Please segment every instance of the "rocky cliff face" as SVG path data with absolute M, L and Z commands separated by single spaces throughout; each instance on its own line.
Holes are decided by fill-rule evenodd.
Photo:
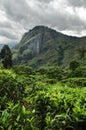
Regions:
M 13 58 L 14 64 L 21 64 L 30 65 L 34 67 L 37 67 L 45 65 L 49 65 L 56 64 L 61 66 L 65 66 L 73 59 L 77 59 L 81 58 L 79 56 L 78 49 L 82 48 L 86 48 L 86 37 L 80 38 L 68 36 L 62 34 L 51 29 L 47 27 L 41 26 L 37 26 L 31 30 L 23 35 L 23 36 L 20 42 L 13 50 L 14 55 Z

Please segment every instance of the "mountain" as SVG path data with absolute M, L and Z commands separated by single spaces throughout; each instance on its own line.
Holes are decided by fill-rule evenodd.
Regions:
M 68 36 L 60 33 L 50 28 L 43 26 L 36 26 L 31 30 L 23 35 L 22 39 L 21 40 L 18 45 L 16 45 L 13 49 L 13 61 L 14 65 L 22 64 L 29 65 L 33 67 L 39 67 L 45 65 L 45 66 L 49 65 L 56 64 L 60 66 L 68 66 L 69 62 L 74 59 L 82 60 L 82 57 L 80 55 L 80 51 L 82 51 L 82 52 L 86 50 L 86 37 L 80 37 Z

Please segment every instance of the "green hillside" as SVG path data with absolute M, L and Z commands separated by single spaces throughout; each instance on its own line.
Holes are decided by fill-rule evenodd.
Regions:
M 86 51 L 86 37 L 79 38 L 77 37 L 70 36 L 64 35 L 54 30 L 47 27 L 41 26 L 36 26 L 31 30 L 23 35 L 22 39 L 21 40 L 17 46 L 13 49 L 13 63 L 16 65 L 21 64 L 28 65 L 34 67 L 47 66 L 55 64 L 56 65 L 63 66 L 67 66 L 70 62 L 71 60 L 76 59 L 81 60 L 79 61 L 83 62 L 84 53 L 83 55 L 80 54 Z

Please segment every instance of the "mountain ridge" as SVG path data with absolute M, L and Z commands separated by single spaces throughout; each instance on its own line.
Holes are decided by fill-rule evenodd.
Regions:
M 15 48 L 14 46 L 13 53 L 13 63 L 16 64 L 20 64 L 29 65 L 33 67 L 38 67 L 47 65 L 51 65 L 56 64 L 60 66 L 67 66 L 71 60 L 75 59 L 77 60 L 81 60 L 77 50 L 81 48 L 82 49 L 86 48 L 86 37 L 85 37 L 67 36 L 67 35 L 57 32 L 57 31 L 47 27 L 43 26 L 37 26 L 30 30 L 30 31 L 25 33 L 19 43 Z

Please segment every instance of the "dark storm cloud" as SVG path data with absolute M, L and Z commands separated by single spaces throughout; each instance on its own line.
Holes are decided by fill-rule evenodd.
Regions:
M 53 1 L 50 6 L 48 4 L 47 10 L 45 7 L 43 13 L 40 11 L 41 15 L 39 17 L 40 21 L 40 25 L 41 23 L 45 25 L 50 25 L 50 26 L 55 28 L 60 31 L 67 30 L 73 30 L 71 31 L 75 30 L 73 31 L 77 30 L 77 35 L 78 33 L 78 31 L 85 29 L 86 29 L 86 24 L 77 14 L 73 8 L 69 8 L 69 10 L 64 9 L 67 8 L 68 8 L 68 3 L 66 3 L 66 7 L 62 6 L 64 8 L 61 8 L 61 4 L 59 8 L 58 3 L 55 8 L 57 9 L 53 10 L 55 9 L 51 7 L 53 6 L 52 3 L 53 5 Z M 70 13 L 70 9 L 72 9 L 72 13 Z
M 59 30 L 62 31 L 67 29 L 68 30 L 73 30 L 71 31 L 76 30 L 77 30 L 77 31 L 81 29 L 86 29 L 86 24 L 77 16 L 76 15 L 72 17 L 72 15 L 66 13 L 58 12 L 60 13 L 54 12 L 54 14 L 50 13 L 52 14 L 47 14 L 47 17 L 46 18 L 41 16 L 40 15 L 40 19 L 43 20 L 39 22 L 42 23 L 43 23 L 48 25 L 50 21 L 50 23 L 51 27 L 55 27 Z
M 0 29 L 0 36 L 6 37 L 6 38 L 14 40 L 18 38 L 17 37 L 13 32 L 10 32 L 7 30 Z
M 28 12 L 28 6 L 26 2 L 24 1 L 26 0 L 2 0 L 2 3 L 3 9 L 5 12 L 8 18 L 16 21 L 20 21 L 27 18 Z
M 59 31 L 66 31 L 64 30 L 73 31 L 71 32 L 76 31 L 77 33 L 77 35 L 86 28 L 86 22 L 84 18 L 85 13 L 82 18 L 82 14 L 82 11 L 80 15 L 79 14 L 79 8 L 85 9 L 86 4 L 86 0 L 48 0 L 0 0 L 0 11 L 2 18 L 0 22 L 0 35 L 3 36 L 4 36 L 10 39 L 16 39 L 20 40 L 20 38 L 24 32 L 32 28 L 37 25 L 45 25 L 51 27 L 55 29 L 55 28 Z M 75 9 L 78 8 L 78 10 Z M 5 17 L 5 21 L 4 19 Z
M 26 27 L 31 23 L 35 23 L 37 22 L 38 24 L 39 19 L 39 15 L 41 15 L 40 13 L 40 9 L 38 9 L 38 5 L 39 6 L 37 2 L 36 1 L 38 0 L 34 1 L 34 0 L 30 2 L 29 1 L 29 0 L 28 1 L 28 2 L 27 4 L 26 0 L 2 0 L 2 9 L 5 11 L 6 15 L 9 20 L 12 20 L 16 22 L 21 24 Z M 43 9 L 43 7 L 40 8 Z M 35 4 L 33 3 L 35 2 Z

